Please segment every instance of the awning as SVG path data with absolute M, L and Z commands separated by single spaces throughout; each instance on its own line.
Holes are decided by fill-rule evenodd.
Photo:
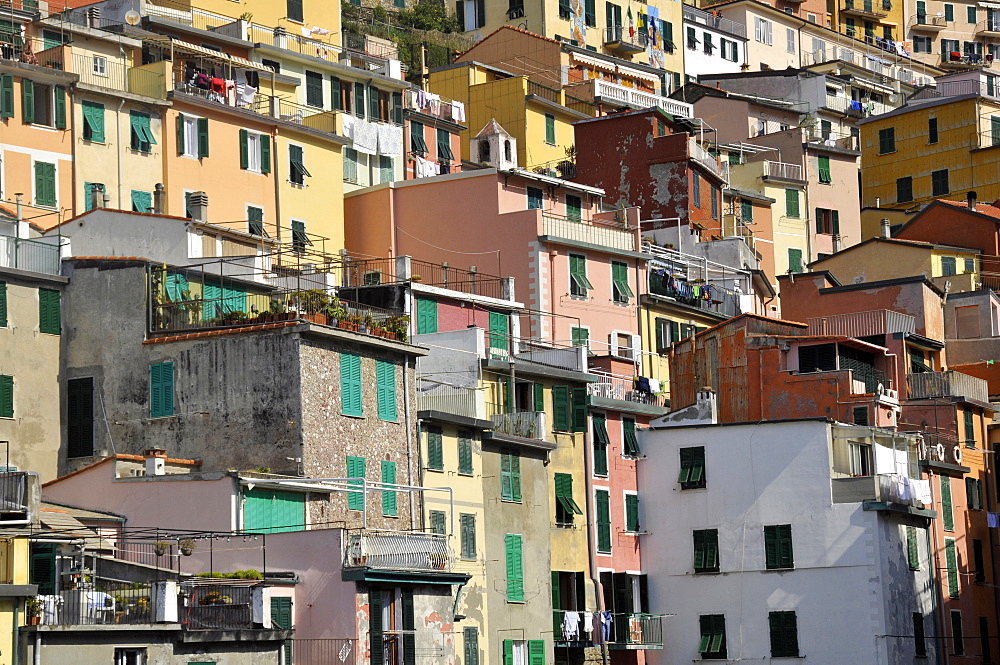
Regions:
M 156 43 L 165 47 L 169 47 L 228 63 L 233 66 L 248 69 L 252 69 L 270 74 L 274 73 L 272 69 L 239 56 L 232 55 L 183 40 L 175 39 L 168 36 L 144 36 L 144 41 Z
M 976 4 L 984 7 L 996 9 L 1000 9 L 1000 3 L 981 1 Z
M 647 73 L 637 69 L 608 62 L 596 57 L 590 56 L 573 51 L 571 54 L 574 61 L 578 63 L 588 65 L 607 72 L 655 83 L 659 82 L 660 78 L 656 75 Z
M 606 62 L 598 58 L 576 53 L 575 50 L 572 54 L 572 59 L 576 62 L 594 67 L 612 73 L 616 72 L 616 67 L 611 63 Z

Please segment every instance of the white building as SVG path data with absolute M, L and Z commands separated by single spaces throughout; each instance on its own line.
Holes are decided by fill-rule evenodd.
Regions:
M 907 495 L 925 495 L 930 489 L 918 480 L 916 440 L 913 436 L 813 419 L 726 425 L 712 424 L 713 393 L 702 393 L 699 404 L 655 420 L 640 441 L 647 458 L 638 467 L 643 500 L 640 512 L 645 571 L 649 577 L 650 605 L 675 615 L 664 620 L 664 650 L 647 653 L 652 665 L 714 659 L 758 663 L 798 657 L 815 664 L 912 664 L 919 653 L 935 663 L 932 559 L 928 557 L 928 527 L 935 514 Z
M 747 60 L 747 42 L 745 25 L 688 5 L 683 6 L 683 31 L 682 44 L 684 52 L 685 73 L 689 80 L 696 80 L 699 75 L 711 74 L 736 73 L 742 71 L 741 67 Z

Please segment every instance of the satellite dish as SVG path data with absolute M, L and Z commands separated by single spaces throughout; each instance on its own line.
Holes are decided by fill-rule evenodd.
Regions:
M 124 18 L 126 23 L 133 26 L 138 25 L 142 16 L 135 10 L 130 10 L 125 13 Z

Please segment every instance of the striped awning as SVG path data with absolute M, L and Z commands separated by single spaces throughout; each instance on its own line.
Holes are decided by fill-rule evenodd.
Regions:
M 252 69 L 268 73 L 273 73 L 272 69 L 239 56 L 232 55 L 200 45 L 166 36 L 150 36 L 144 38 L 144 41 L 156 43 L 165 47 L 172 47 L 177 50 L 209 58 L 238 67 L 246 69 Z

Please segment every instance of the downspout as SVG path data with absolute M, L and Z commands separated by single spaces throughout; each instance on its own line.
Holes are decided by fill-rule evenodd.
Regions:
M 595 601 L 597 612 L 603 611 L 602 595 L 599 580 L 596 574 L 596 553 L 593 530 L 597 521 L 593 519 L 595 507 L 593 496 L 594 491 L 591 472 L 593 462 L 590 441 L 590 422 L 588 413 L 587 427 L 583 434 L 584 444 L 583 448 L 584 452 L 586 500 L 586 510 L 588 553 L 590 571 L 590 580 L 595 592 Z M 601 644 L 601 656 L 603 665 L 608 665 L 607 643 L 602 639 Z M 595 624 L 595 629 L 599 628 Z
M 116 114 L 116 140 L 118 145 L 117 156 L 117 174 L 118 184 L 117 188 L 118 192 L 117 205 L 117 209 L 123 209 L 123 188 L 122 177 L 123 179 L 122 158 L 123 148 L 121 142 L 121 114 L 125 101 L 123 98 L 119 104 Z M 164 176 L 166 181 L 166 170 L 164 170 Z M 161 133 L 164 131 L 161 126 Z M 167 115 L 164 112 L 164 117 Z
M 404 424 L 406 433 L 407 451 L 407 466 L 408 482 L 411 486 L 415 485 L 414 481 L 413 458 L 413 438 L 411 432 L 411 421 L 410 398 L 408 371 L 408 361 L 404 361 L 402 365 L 403 392 L 404 394 Z M 410 528 L 412 532 L 416 530 L 416 494 L 410 492 Z M 418 443 L 419 441 L 419 431 L 420 423 L 418 419 L 416 426 L 418 429 Z
M 938 664 L 947 663 L 947 638 L 944 631 L 944 622 L 942 614 L 944 601 L 942 595 L 942 590 L 935 577 L 938 561 L 938 550 L 932 546 L 937 537 L 936 520 L 931 520 L 930 528 L 926 532 L 927 547 L 930 558 L 930 571 L 931 583 L 935 591 L 932 595 L 932 608 L 937 636 L 934 642 L 936 647 L 935 652 L 935 659 Z M 929 473 L 932 482 L 934 475 Z
M 41 665 L 41 655 L 40 651 L 41 647 L 41 631 L 36 630 L 34 634 L 35 634 L 35 641 L 33 657 L 33 661 L 34 665 Z
M 19 601 L 14 603 L 13 622 L 12 658 L 12 664 L 17 665 L 19 662 L 19 656 L 18 652 L 19 644 L 19 619 L 20 599 L 17 600 Z
M 281 224 L 281 211 L 280 180 L 278 166 L 280 161 L 278 147 L 278 127 L 275 125 L 271 139 L 271 175 L 274 181 L 275 201 L 275 225 L 276 241 L 280 242 L 282 237 Z M 404 394 L 406 393 L 405 382 L 405 362 L 404 365 Z M 408 409 L 408 400 L 405 408 Z
M 986 415 L 984 410 L 982 417 L 982 426 L 984 458 L 986 463 L 985 486 L 988 512 L 996 512 L 996 501 L 992 494 L 990 478 L 995 468 L 989 455 L 993 452 L 990 448 L 988 440 L 988 427 L 986 423 Z M 996 539 L 992 528 L 988 528 L 990 548 L 990 562 L 993 582 L 992 586 L 996 616 L 1000 618 L 1000 591 L 997 584 L 997 565 L 995 556 L 996 548 Z M 998 624 L 994 622 L 994 628 Z

